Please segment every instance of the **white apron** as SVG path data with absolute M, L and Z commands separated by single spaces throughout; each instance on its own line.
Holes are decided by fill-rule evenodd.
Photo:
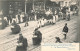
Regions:
M 48 23 L 47 22 L 46 18 L 45 20 L 44 18 L 44 24 Z
M 12 24 L 14 20 L 16 23 L 16 18 L 13 18 L 12 20 Z
M 41 26 L 45 25 L 44 24 L 44 21 L 42 19 L 41 21 Z
M 40 27 L 40 21 L 37 22 L 37 27 Z
M 23 22 L 23 15 L 20 15 L 20 21 Z
M 53 23 L 56 23 L 56 18 L 57 17 L 53 16 Z
M 7 17 L 3 17 L 5 18 L 3 19 L 7 21 Z
M 57 22 L 58 20 L 58 15 L 55 15 L 56 19 Z

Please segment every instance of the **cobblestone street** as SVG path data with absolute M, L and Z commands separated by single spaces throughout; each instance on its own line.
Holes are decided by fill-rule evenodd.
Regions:
M 76 17 L 78 16 L 71 16 L 71 20 L 70 21 L 62 20 L 58 21 L 57 23 L 53 25 L 49 25 L 44 27 L 42 27 L 38 30 L 40 30 L 42 34 L 42 43 L 55 43 L 56 39 L 55 41 L 55 37 L 60 37 L 61 41 L 64 43 L 74 43 L 72 42 L 76 41 L 77 31 L 76 32 L 77 26 L 77 20 L 76 22 L 77 18 Z M 11 34 L 10 26 L 5 29 L 3 30 L 0 30 L 0 32 L 2 32 L 0 35 L 0 42 L 1 40 L 0 45 L 0 49 L 2 49 L 4 51 L 15 51 L 16 50 L 16 46 L 17 42 L 18 34 L 13 35 L 15 34 Z M 41 45 L 39 46 L 33 46 L 32 37 L 33 37 L 33 33 L 36 23 L 35 21 L 31 21 L 33 22 L 30 22 L 28 27 L 24 27 L 24 23 L 20 24 L 21 30 L 22 33 L 25 38 L 27 38 L 28 42 L 28 51 L 40 51 L 41 49 Z M 63 35 L 62 30 L 64 26 L 65 23 L 67 23 L 69 28 L 69 33 L 67 35 L 67 39 L 65 40 L 63 39 Z M 33 23 L 35 23 L 33 26 L 29 26 Z M 5 31 L 6 30 L 8 31 Z

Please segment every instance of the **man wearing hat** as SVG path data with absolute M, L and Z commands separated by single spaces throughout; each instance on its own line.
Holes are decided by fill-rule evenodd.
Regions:
M 68 30 L 67 23 L 65 23 L 65 25 L 63 29 L 64 34 L 64 38 L 65 40 L 68 32 Z

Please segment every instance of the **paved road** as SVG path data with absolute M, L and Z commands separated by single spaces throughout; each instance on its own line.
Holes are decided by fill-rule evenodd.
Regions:
M 68 21 L 62 20 L 58 22 L 54 25 L 51 25 L 43 27 L 39 29 L 42 33 L 43 38 L 42 43 L 55 43 L 55 38 L 56 36 L 60 37 L 62 42 L 65 43 L 69 43 L 70 42 L 71 43 L 75 41 L 76 39 L 77 31 L 76 33 L 77 25 L 76 26 L 77 22 L 76 20 L 77 20 L 76 16 L 72 16 L 70 21 Z M 0 47 L 2 50 L 3 51 L 15 51 L 16 47 L 16 43 L 17 45 L 16 41 L 17 43 L 18 34 L 15 35 L 11 34 L 10 27 L 7 27 L 4 31 L 2 30 L 1 29 L 2 34 L 0 34 L 0 39 L 1 43 L 0 41 Z M 24 24 L 19 25 L 21 26 L 23 36 L 27 38 L 28 40 L 29 48 L 28 46 L 28 51 L 40 51 L 41 46 L 33 46 L 32 43 L 32 37 L 33 31 L 35 27 L 31 26 L 27 27 L 24 28 L 24 26 L 23 28 Z M 62 28 L 63 29 L 65 23 L 68 23 L 69 31 L 69 33 L 67 34 L 67 38 L 65 41 L 63 38 Z M 4 32 L 5 30 L 9 30 L 8 31 Z

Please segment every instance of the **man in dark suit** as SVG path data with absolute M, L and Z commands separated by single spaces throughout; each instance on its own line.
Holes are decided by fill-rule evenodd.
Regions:
M 63 29 L 64 34 L 64 38 L 65 40 L 68 32 L 68 30 L 67 23 L 66 23 Z

